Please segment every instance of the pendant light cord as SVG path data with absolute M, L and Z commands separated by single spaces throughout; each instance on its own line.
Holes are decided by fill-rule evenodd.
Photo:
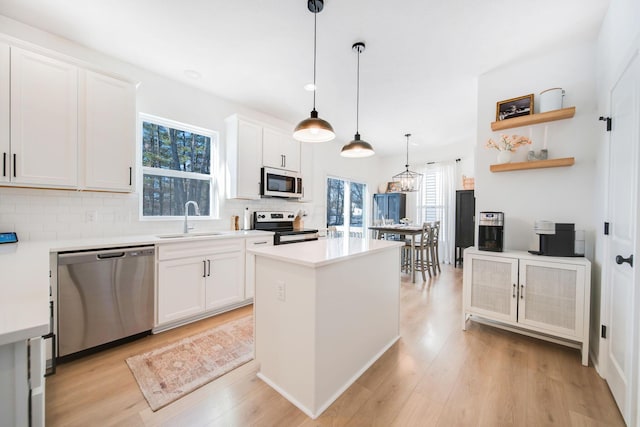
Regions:
M 317 46 L 316 48 L 317 40 L 317 12 L 318 14 L 317 8 L 314 14 L 314 59 L 313 66 L 314 70 L 313 77 L 313 83 L 314 87 L 313 92 L 313 109 L 315 112 L 316 98 L 316 93 L 317 89 L 316 84 L 316 62 L 317 52 L 316 54 Z
M 408 172 L 409 164 L 409 157 L 408 153 L 409 141 L 409 136 L 410 138 L 411 134 L 406 134 L 407 141 L 406 142 L 406 166 L 405 164 L 407 173 Z
M 356 134 L 359 134 L 359 76 L 360 56 L 361 50 L 358 46 L 357 52 L 358 50 L 357 63 L 357 99 L 356 118 Z

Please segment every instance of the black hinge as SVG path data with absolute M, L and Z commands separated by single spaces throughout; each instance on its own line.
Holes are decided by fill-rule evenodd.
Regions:
M 604 235 L 609 235 L 609 224 L 610 223 L 606 222 L 604 224 Z
M 612 129 L 612 119 L 613 118 L 609 117 L 600 116 L 599 119 L 601 121 L 606 121 L 606 129 L 607 131 L 611 131 Z
M 607 333 L 606 335 L 607 329 L 608 328 L 604 325 L 601 325 L 601 338 L 607 338 Z

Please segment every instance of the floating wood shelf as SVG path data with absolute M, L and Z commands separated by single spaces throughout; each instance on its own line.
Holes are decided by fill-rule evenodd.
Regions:
M 532 169 L 571 166 L 576 162 L 573 156 L 568 158 L 562 158 L 542 160 L 521 162 L 512 163 L 496 164 L 490 165 L 490 172 L 503 172 L 508 171 Z
M 571 118 L 575 115 L 575 107 L 570 107 L 562 109 L 550 111 L 542 113 L 535 114 L 497 121 L 491 123 L 491 127 L 492 131 L 496 131 L 518 127 L 527 126 L 542 123 L 559 120 Z

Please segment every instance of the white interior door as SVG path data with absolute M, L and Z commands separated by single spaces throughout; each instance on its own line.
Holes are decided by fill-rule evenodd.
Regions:
M 637 418 L 638 368 L 638 336 L 640 303 L 638 302 L 640 291 L 637 285 L 638 278 L 635 272 L 638 268 L 620 260 L 634 255 L 638 230 L 637 225 L 640 110 L 640 58 L 636 55 L 611 91 L 611 112 L 613 123 L 610 142 L 608 215 L 610 222 L 610 231 L 608 257 L 605 262 L 607 274 L 606 278 L 607 306 L 608 319 L 604 319 L 608 329 L 608 338 L 606 379 L 626 422 L 630 426 L 634 425 Z

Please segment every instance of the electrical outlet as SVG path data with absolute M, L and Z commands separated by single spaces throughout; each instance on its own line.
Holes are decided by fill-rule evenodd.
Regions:
M 284 282 L 282 281 L 278 281 L 277 284 L 276 292 L 276 296 L 279 301 L 285 301 L 286 299 L 286 287 Z
M 87 211 L 86 214 L 86 222 L 92 223 L 97 222 L 97 220 L 98 214 L 96 210 L 92 210 L 94 211 Z

